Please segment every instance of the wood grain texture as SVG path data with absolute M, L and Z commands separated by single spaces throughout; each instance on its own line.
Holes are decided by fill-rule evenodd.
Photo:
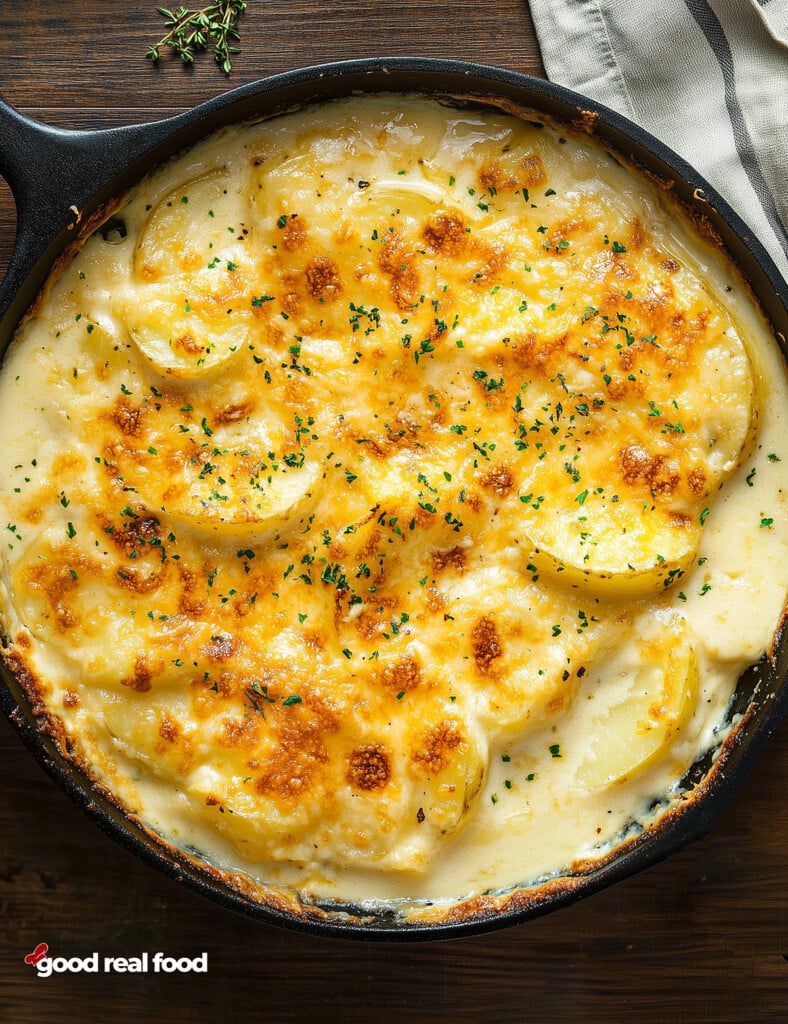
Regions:
M 775 733 L 752 775 L 709 836 L 640 876 L 556 914 L 492 935 L 434 944 L 386 945 L 321 939 L 271 928 L 216 908 L 154 872 L 99 831 L 51 782 L 4 719 L 0 722 L 0 1020 L 33 1024 L 138 1021 L 173 1024 L 213 1020 L 309 1021 L 478 1022 L 649 1022 L 739 1024 L 788 1021 L 788 806 L 788 725 Z M 252 0 L 242 23 L 243 51 L 228 82 L 206 56 L 190 71 L 166 61 L 154 69 L 142 56 L 162 24 L 151 3 L 113 0 L 0 0 L 0 95 L 29 114 L 62 126 L 91 127 L 145 120 L 188 107 L 235 85 L 306 64 L 370 55 L 411 54 L 468 58 L 540 75 L 542 68 L 525 0 L 502 0 L 487 6 L 469 0 L 345 3 L 310 0 Z M 40 981 L 22 959 L 39 941 L 49 942 L 53 956 L 129 955 L 160 950 L 168 955 L 209 954 L 209 975 L 67 975 Z M 8 262 L 14 231 L 13 201 L 5 185 L 0 185 L 0 272 Z

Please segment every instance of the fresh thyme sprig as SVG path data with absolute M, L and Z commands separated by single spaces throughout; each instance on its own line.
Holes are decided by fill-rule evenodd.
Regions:
M 164 7 L 157 7 L 158 13 L 164 17 L 168 31 L 159 41 L 149 47 L 146 56 L 155 62 L 159 60 L 161 48 L 166 47 L 171 49 L 187 64 L 192 64 L 196 53 L 206 50 L 211 42 L 215 60 L 223 72 L 229 75 L 232 68 L 231 55 L 240 53 L 239 36 L 237 25 L 238 19 L 248 5 L 244 0 L 219 0 L 198 10 L 193 10 L 181 5 L 174 12 Z

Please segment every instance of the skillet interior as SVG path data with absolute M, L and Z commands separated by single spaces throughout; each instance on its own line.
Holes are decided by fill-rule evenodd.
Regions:
M 55 259 L 74 241 L 76 216 L 85 225 L 150 168 L 226 124 L 267 116 L 299 105 L 358 92 L 412 92 L 448 96 L 467 96 L 537 110 L 554 120 L 581 124 L 623 157 L 672 184 L 679 199 L 717 233 L 748 281 L 783 342 L 788 330 L 788 289 L 766 254 L 737 217 L 699 175 L 652 138 L 613 113 L 548 82 L 490 68 L 447 61 L 398 59 L 351 62 L 298 71 L 243 87 L 169 121 L 134 128 L 84 134 L 56 132 L 12 119 L 14 143 L 5 151 L 3 169 L 16 195 L 20 222 L 19 236 L 9 275 L 0 289 L 0 348 L 6 348 L 18 320 L 32 302 Z M 665 818 L 659 828 L 619 849 L 607 863 L 582 876 L 516 892 L 497 902 L 478 899 L 431 925 L 413 925 L 386 907 L 371 914 L 368 909 L 305 907 L 289 896 L 262 904 L 240 884 L 236 889 L 165 846 L 127 820 L 120 809 L 61 756 L 43 718 L 31 709 L 18 680 L 4 672 L 5 687 L 0 690 L 3 707 L 38 758 L 68 792 L 106 830 L 134 852 L 202 894 L 243 913 L 287 926 L 354 938 L 426 939 L 497 928 L 545 913 L 617 881 L 665 857 L 708 830 L 753 763 L 759 749 L 783 716 L 788 702 L 788 648 L 783 633 L 773 658 L 745 675 L 739 685 L 733 712 L 745 716 L 723 760 L 706 779 L 707 763 L 695 766 L 691 781 L 705 780 L 683 807 Z M 55 194 L 40 189 L 40 182 L 58 174 L 61 182 Z

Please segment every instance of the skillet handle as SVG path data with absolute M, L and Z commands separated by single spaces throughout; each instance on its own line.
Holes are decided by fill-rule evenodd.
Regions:
M 75 229 L 84 204 L 154 147 L 172 131 L 172 123 L 176 118 L 146 124 L 91 131 L 64 130 L 45 125 L 24 115 L 0 98 L 0 174 L 7 180 L 16 201 L 17 235 L 6 275 L 0 286 L 0 318 L 8 310 L 21 283 L 62 232 Z

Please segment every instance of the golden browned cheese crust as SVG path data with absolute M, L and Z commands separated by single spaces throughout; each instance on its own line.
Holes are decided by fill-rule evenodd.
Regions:
M 318 863 L 422 872 L 474 814 L 494 760 L 535 729 L 558 728 L 596 664 L 642 633 L 641 663 L 665 660 L 652 635 L 659 619 L 685 660 L 663 664 L 651 702 L 663 757 L 698 701 L 693 636 L 675 596 L 697 559 L 703 529 L 721 485 L 753 450 L 760 420 L 757 376 L 736 320 L 668 236 L 656 194 L 638 185 L 622 197 L 611 183 L 622 170 L 590 145 L 500 114 L 466 114 L 419 101 L 353 103 L 234 132 L 144 182 L 123 212 L 126 237 L 92 239 L 20 334 L 46 407 L 29 414 L 40 439 L 35 468 L 20 454 L 4 510 L 14 527 L 4 569 L 10 604 L 4 627 L 89 762 L 145 818 L 147 784 L 173 798 L 199 826 L 224 839 L 249 863 Z

